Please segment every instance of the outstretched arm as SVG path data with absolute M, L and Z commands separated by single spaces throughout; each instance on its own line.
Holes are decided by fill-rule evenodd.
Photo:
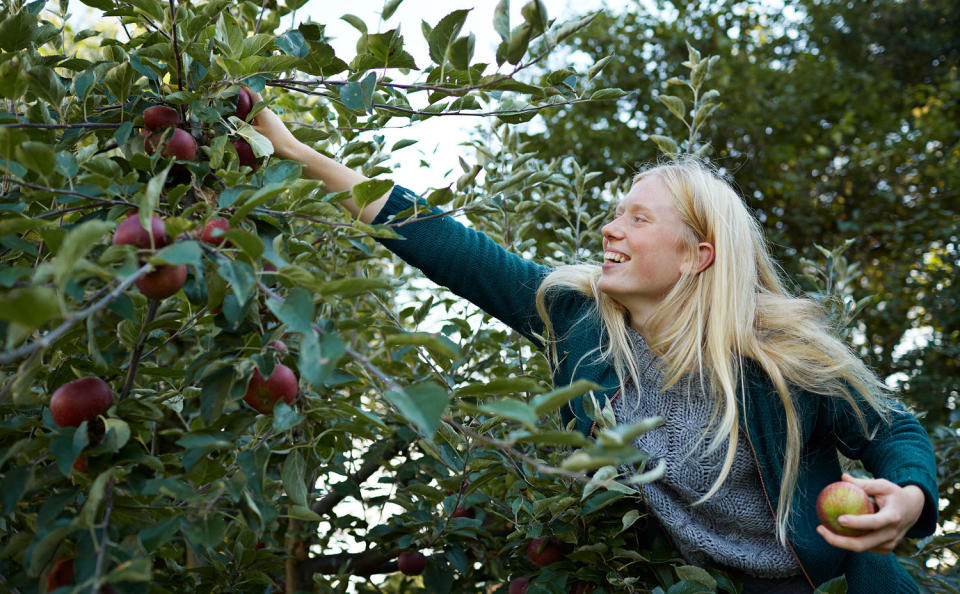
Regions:
M 256 115 L 251 123 L 255 129 L 270 140 L 277 156 L 299 162 L 304 166 L 304 174 L 309 178 L 323 181 L 328 192 L 339 192 L 349 190 L 355 185 L 368 180 L 364 175 L 320 153 L 296 139 L 283 122 L 271 109 L 265 108 Z M 348 211 L 365 223 L 372 223 L 388 199 L 389 193 L 367 205 L 362 212 L 351 198 L 347 198 L 342 203 Z M 254 92 L 255 101 L 261 101 L 260 96 Z

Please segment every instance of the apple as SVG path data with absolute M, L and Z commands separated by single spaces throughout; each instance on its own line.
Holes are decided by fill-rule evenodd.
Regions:
M 233 115 L 245 122 L 255 102 L 251 92 L 246 86 L 240 86 L 239 92 L 237 96 L 237 106 Z
M 195 161 L 197 154 L 197 146 L 193 136 L 186 131 L 180 128 L 173 128 L 172 134 L 167 134 L 167 139 L 163 147 L 163 156 L 172 157 L 178 160 L 189 161 Z M 163 136 L 166 132 L 157 131 L 152 133 L 146 138 L 145 146 L 149 154 L 153 154 L 158 149 L 158 144 Z
M 266 345 L 266 349 L 274 351 L 282 355 L 287 353 L 289 349 L 285 343 L 279 340 L 272 340 Z
M 49 406 L 53 421 L 60 427 L 77 427 L 84 421 L 92 421 L 107 410 L 115 402 L 109 385 L 100 378 L 90 376 L 69 382 L 59 387 L 52 395 Z
M 529 583 L 529 578 L 525 577 L 517 577 L 512 580 L 509 585 L 508 594 L 525 594 L 527 590 Z
M 427 558 L 421 553 L 417 551 L 405 551 L 400 553 L 398 560 L 398 566 L 400 571 L 405 575 L 412 576 L 421 574 L 425 569 L 427 562 Z
M 244 138 L 233 138 L 229 140 L 238 154 L 240 165 L 249 167 L 255 170 L 259 168 L 260 160 L 256 157 L 250 144 Z
M 253 408 L 263 414 L 271 413 L 278 400 L 282 399 L 288 404 L 293 404 L 298 392 L 298 379 L 295 373 L 288 367 L 280 363 L 276 363 L 274 369 L 269 378 L 264 379 L 259 369 L 255 368 L 243 399 Z
M 162 265 L 155 270 L 139 278 L 135 283 L 141 294 L 151 299 L 164 299 L 176 293 L 185 284 L 187 276 L 187 265 Z
M 152 214 L 150 222 L 150 231 L 146 230 L 141 224 L 137 214 L 133 214 L 120 223 L 115 231 L 112 241 L 114 245 L 132 245 L 141 249 L 162 248 L 170 243 L 170 238 L 166 233 L 164 220 Z
M 451 517 L 456 518 L 460 518 L 460 517 L 473 519 L 476 515 L 475 510 L 472 508 L 461 505 L 456 508 Z
M 530 562 L 540 567 L 543 567 L 562 560 L 565 556 L 561 543 L 552 539 L 545 537 L 532 539 L 528 545 L 527 557 Z
M 213 217 L 206 222 L 201 232 L 200 237 L 202 241 L 211 245 L 218 246 L 222 244 L 226 238 L 221 234 L 230 229 L 229 222 L 225 219 L 221 217 Z M 219 229 L 220 233 L 215 234 Z
M 144 124 L 147 129 L 156 130 L 161 128 L 177 126 L 180 122 L 179 114 L 176 109 L 163 105 L 156 105 L 147 108 L 143 113 Z
M 53 591 L 60 587 L 72 585 L 74 582 L 74 561 L 72 557 L 64 556 L 60 556 L 56 561 L 53 567 L 47 575 L 47 592 Z
M 80 473 L 85 473 L 88 468 L 88 460 L 86 455 L 81 453 L 77 458 L 73 464 L 72 467 L 74 470 Z
M 826 486 L 818 495 L 816 507 L 818 516 L 821 522 L 827 529 L 836 534 L 848 536 L 857 536 L 866 532 L 839 525 L 838 518 L 842 515 L 854 515 L 871 514 L 877 511 L 874 502 L 862 488 L 852 483 L 843 481 L 837 481 Z

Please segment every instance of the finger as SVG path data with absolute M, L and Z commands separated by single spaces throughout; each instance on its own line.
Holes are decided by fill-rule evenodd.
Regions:
M 883 495 L 893 492 L 898 486 L 891 482 L 885 479 L 867 479 L 854 477 L 845 473 L 842 476 L 842 480 L 853 484 L 863 489 L 870 495 Z
M 830 545 L 839 548 L 857 552 L 861 552 L 881 548 L 888 539 L 881 534 L 875 532 L 860 536 L 846 536 L 837 534 L 832 532 L 822 525 L 819 525 L 816 530 Z
M 896 526 L 898 519 L 891 513 L 882 511 L 872 514 L 855 515 L 847 514 L 842 515 L 837 518 L 838 523 L 843 527 L 866 532 L 874 532 L 892 526 Z

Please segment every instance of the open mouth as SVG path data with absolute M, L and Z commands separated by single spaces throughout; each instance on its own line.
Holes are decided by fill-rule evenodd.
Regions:
M 623 263 L 631 259 L 627 256 L 618 252 L 608 251 L 604 251 L 603 258 L 605 262 Z

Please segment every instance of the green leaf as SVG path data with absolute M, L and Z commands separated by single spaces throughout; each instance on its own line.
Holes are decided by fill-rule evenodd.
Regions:
M 347 278 L 324 282 L 319 287 L 320 294 L 326 295 L 339 295 L 344 297 L 368 293 L 375 290 L 392 288 L 393 284 L 392 280 L 384 278 L 349 277 Z
M 184 521 L 182 526 L 190 541 L 204 547 L 216 547 L 222 544 L 227 527 L 224 519 L 221 514 L 211 514 L 210 516 L 202 518 L 197 518 Z
M 28 569 L 28 574 L 35 577 L 39 575 L 45 566 L 49 563 L 57 549 L 76 529 L 76 525 L 71 524 L 59 526 L 48 533 L 38 542 L 33 547 L 32 551 L 28 550 L 30 554 Z
M 105 428 L 105 437 L 102 444 L 105 449 L 110 452 L 119 452 L 128 442 L 131 436 L 131 431 L 129 425 L 121 419 L 115 418 L 108 418 L 104 420 Z
M 493 24 L 495 30 L 501 37 L 505 41 L 509 38 L 510 34 L 509 17 L 509 0 L 500 0 L 495 8 Z
M 530 42 L 532 34 L 530 24 L 525 22 L 513 30 L 507 45 L 505 57 L 509 63 L 516 65 L 521 61 L 526 52 Z
M 580 379 L 569 385 L 538 396 L 534 397 L 531 403 L 538 417 L 547 415 L 559 409 L 575 398 L 591 390 L 599 390 L 600 386 L 588 380 Z
M 276 433 L 281 433 L 289 430 L 303 422 L 306 418 L 295 412 L 297 411 L 281 399 L 276 404 L 273 410 L 273 431 Z
M 292 331 L 309 335 L 314 333 L 312 327 L 314 316 L 314 306 L 311 293 L 302 287 L 295 287 L 289 291 L 285 300 L 281 301 L 272 298 L 267 300 L 267 305 L 271 312 Z
M 116 566 L 106 577 L 107 583 L 132 582 L 149 582 L 152 578 L 152 560 L 144 558 L 138 558 L 125 561 Z
M 532 429 L 536 428 L 537 415 L 533 407 L 522 401 L 510 398 L 503 399 L 486 403 L 478 407 L 481 410 L 494 415 L 520 422 Z
M 256 235 L 242 228 L 231 228 L 224 233 L 224 237 L 233 244 L 238 247 L 253 261 L 259 260 L 265 249 L 262 240 Z
M 400 414 L 410 422 L 427 438 L 432 438 L 439 422 L 449 403 L 449 396 L 446 390 L 437 384 L 430 382 L 408 386 L 400 391 L 388 390 L 384 393 L 384 398 L 396 407 Z
M 274 148 L 269 139 L 261 134 L 248 123 L 242 121 L 234 116 L 230 116 L 230 120 L 237 128 L 236 133 L 247 141 L 250 145 L 255 156 L 261 158 L 271 156 L 274 152 Z
M 309 522 L 323 521 L 324 518 L 306 507 L 295 505 L 289 507 L 287 516 Z
M 469 69 L 471 61 L 473 57 L 475 46 L 475 37 L 472 33 L 467 36 L 458 38 L 450 47 L 449 52 L 449 62 L 456 68 L 464 71 Z
M 299 58 L 305 58 L 309 53 L 309 49 L 302 33 L 297 30 L 290 30 L 275 39 L 274 42 L 279 49 L 285 54 Z
M 819 585 L 815 591 L 815 594 L 845 594 L 848 590 L 848 585 L 845 576 L 841 576 L 823 583 Z
M 77 265 L 101 239 L 114 228 L 114 223 L 98 220 L 88 220 L 69 231 L 60 246 L 54 264 L 54 274 L 57 285 L 63 287 L 74 272 Z
M 443 17 L 431 31 L 427 39 L 429 48 L 429 54 L 432 60 L 436 63 L 442 65 L 446 58 L 451 45 L 459 33 L 470 10 L 462 9 L 451 12 Z
M 548 22 L 548 17 L 546 8 L 541 0 L 532 0 L 522 7 L 521 13 L 525 20 L 530 25 L 533 36 L 535 37 L 543 33 L 546 29 Z
M 362 89 L 360 83 L 356 81 L 352 81 L 340 86 L 339 96 L 341 100 L 346 107 L 353 111 L 364 111 L 364 102 L 362 96 Z
M 510 435 L 511 439 L 521 443 L 531 443 L 543 445 L 585 447 L 591 444 L 590 440 L 578 431 L 564 431 L 552 430 L 542 431 L 543 430 L 516 437 L 512 432 Z
M 706 586 L 711 592 L 716 591 L 717 583 L 715 579 L 704 569 L 696 566 L 688 565 L 684 565 L 675 568 L 678 576 L 681 580 L 694 582 Z
M 45 143 L 30 141 L 26 141 L 19 145 L 16 150 L 17 156 L 21 163 L 29 169 L 38 173 L 42 176 L 46 177 L 52 174 L 56 166 L 56 154 L 53 148 Z
M 203 264 L 203 252 L 198 242 L 194 240 L 188 240 L 175 243 L 162 249 L 156 253 L 154 257 L 163 261 L 169 264 L 181 264 L 190 265 L 200 268 Z
M 541 392 L 543 389 L 540 382 L 536 379 L 525 377 L 507 377 L 505 378 L 494 378 L 485 383 L 481 382 L 473 383 L 457 389 L 456 395 L 461 397 L 466 396 L 507 393 L 531 392 L 529 391 Z
M 606 89 L 601 89 L 593 93 L 590 97 L 590 101 L 614 100 L 625 96 L 629 93 L 617 88 L 604 88 Z
M 383 8 L 381 12 L 381 19 L 385 21 L 389 19 L 394 13 L 397 9 L 403 0 L 385 0 Z
M 29 328 L 38 328 L 47 322 L 60 316 L 60 306 L 56 291 L 49 287 L 26 287 L 13 289 L 4 293 L 0 291 L 0 319 L 10 322 L 15 322 Z
M 154 210 L 158 207 L 160 195 L 162 193 L 167 177 L 172 166 L 172 162 L 159 173 L 153 177 L 148 181 L 144 195 L 140 202 L 138 214 L 140 222 L 142 227 L 147 230 L 151 229 L 151 222 Z
M 683 101 L 680 97 L 662 94 L 658 96 L 658 100 L 662 103 L 667 106 L 671 113 L 683 122 L 686 122 L 686 115 L 685 113 L 686 109 Z
M 200 396 L 201 418 L 208 426 L 221 416 L 224 410 L 234 383 L 237 378 L 236 371 L 233 366 L 228 365 L 212 370 L 201 379 L 201 391 Z
M 659 135 L 650 135 L 650 137 L 662 152 L 666 155 L 673 158 L 679 155 L 680 149 L 678 144 L 673 139 L 666 136 Z
M 315 332 L 307 332 L 301 341 L 298 367 L 306 380 L 318 389 L 323 387 L 324 383 L 345 353 L 345 346 L 337 336 L 329 333 L 319 338 Z
M 138 535 L 145 550 L 150 554 L 168 542 L 175 535 L 179 528 L 179 517 L 173 517 L 154 525 L 139 531 Z
M 86 500 L 80 512 L 74 521 L 76 527 L 88 530 L 92 530 L 97 520 L 97 513 L 105 495 L 106 484 L 113 474 L 113 469 L 111 468 L 98 476 L 94 481 L 88 492 Z
M 239 303 L 244 305 L 251 296 L 256 286 L 256 276 L 251 266 L 246 262 L 230 260 L 225 258 L 220 261 L 218 271 L 223 278 L 229 283 L 231 288 Z
M 626 530 L 639 520 L 642 514 L 636 509 L 632 509 L 627 512 L 621 519 L 622 523 L 622 527 L 618 532 L 618 534 Z
M 360 18 L 352 14 L 343 14 L 340 18 L 348 23 L 360 32 L 363 33 L 367 33 L 367 27 L 365 22 Z
M 436 355 L 449 359 L 455 358 L 458 354 L 459 350 L 457 345 L 444 336 L 438 333 L 416 332 L 400 333 L 387 336 L 384 341 L 385 345 L 391 347 L 403 345 L 409 345 L 422 346 L 426 348 Z
M 284 462 L 281 475 L 285 491 L 290 499 L 296 504 L 307 507 L 307 491 L 305 482 L 306 474 L 305 462 L 300 451 L 295 449 L 292 453 L 287 456 Z

